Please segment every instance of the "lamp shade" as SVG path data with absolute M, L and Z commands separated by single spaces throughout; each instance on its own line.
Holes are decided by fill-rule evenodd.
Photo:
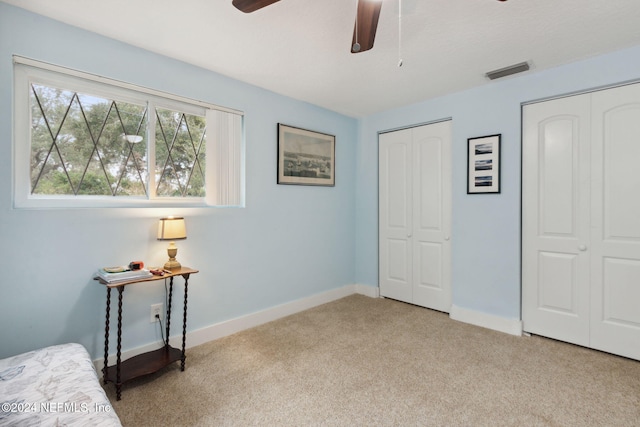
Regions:
M 183 217 L 168 217 L 159 219 L 157 239 L 160 240 L 174 240 L 185 239 L 187 238 L 185 221 Z

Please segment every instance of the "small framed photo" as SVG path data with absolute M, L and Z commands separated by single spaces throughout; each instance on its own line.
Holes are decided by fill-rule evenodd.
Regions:
M 335 136 L 285 125 L 278 123 L 278 171 L 277 184 L 284 184 L 326 186 L 335 186 Z
M 468 171 L 467 194 L 477 194 L 500 193 L 500 167 L 501 134 L 492 135 L 468 139 Z

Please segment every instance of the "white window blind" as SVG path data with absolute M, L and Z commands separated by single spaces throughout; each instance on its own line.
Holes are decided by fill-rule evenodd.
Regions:
M 212 154 L 216 166 L 207 169 L 207 181 L 212 183 L 208 190 L 211 195 L 211 204 L 222 206 L 244 206 L 244 172 L 243 168 L 244 160 L 242 125 L 243 116 L 217 110 L 207 110 L 207 122 L 212 124 L 213 129 L 208 135 L 208 152 Z

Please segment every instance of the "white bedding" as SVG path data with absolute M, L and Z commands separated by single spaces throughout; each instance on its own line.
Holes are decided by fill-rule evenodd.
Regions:
M 120 421 L 110 404 L 100 384 L 89 355 L 85 348 L 79 344 L 70 343 L 43 348 L 0 360 L 0 426 L 61 426 L 65 425 L 86 426 L 121 426 Z

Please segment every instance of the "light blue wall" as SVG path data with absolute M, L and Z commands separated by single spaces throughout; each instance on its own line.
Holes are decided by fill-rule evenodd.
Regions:
M 378 165 L 377 132 L 448 118 L 453 118 L 453 202 L 452 251 L 453 273 L 452 282 L 453 304 L 460 307 L 509 319 L 520 319 L 520 220 L 521 180 L 521 103 L 604 86 L 640 79 L 640 45 L 632 48 L 574 63 L 542 72 L 531 71 L 525 74 L 488 83 L 484 86 L 371 116 L 361 121 L 359 128 L 360 137 L 357 152 L 357 172 L 356 279 L 358 283 L 378 286 L 377 215 L 377 171 Z M 502 133 L 502 183 L 501 194 L 489 195 L 466 195 L 467 138 Z
M 453 303 L 461 307 L 511 319 L 520 318 L 520 103 L 640 78 L 640 46 L 552 69 L 488 83 L 484 86 L 356 120 L 294 100 L 17 9 L 0 2 L 0 145 L 6 154 L 11 150 L 12 54 L 21 55 L 245 111 L 246 115 L 247 165 L 247 207 L 243 209 L 121 209 L 13 210 L 11 195 L 11 155 L 0 156 L 0 257 L 4 274 L 0 286 L 0 357 L 55 343 L 74 341 L 84 344 L 95 357 L 102 357 L 104 289 L 90 278 L 97 267 L 142 259 L 151 264 L 164 262 L 166 244 L 154 239 L 156 218 L 172 213 L 187 217 L 189 238 L 179 243 L 179 261 L 200 269 L 190 286 L 189 329 L 193 330 L 348 284 L 378 285 L 377 224 L 377 132 L 451 117 L 453 121 Z M 276 125 L 277 121 L 337 135 L 336 188 L 276 186 Z M 466 195 L 466 138 L 496 133 L 503 134 L 501 195 Z M 148 323 L 149 305 L 161 301 L 164 293 L 158 286 L 141 286 L 125 291 L 125 350 L 160 339 L 156 329 Z
M 189 331 L 353 283 L 355 275 L 355 157 L 357 142 L 357 120 L 287 98 L 243 83 L 0 3 L 0 147 L 4 155 L 0 156 L 0 256 L 3 274 L 0 283 L 0 358 L 47 345 L 71 341 L 83 343 L 94 357 L 102 357 L 105 296 L 105 289 L 91 278 L 99 266 L 125 264 L 133 260 L 144 260 L 148 266 L 166 261 L 166 243 L 154 240 L 158 217 L 170 214 L 184 215 L 187 219 L 188 239 L 179 243 L 178 259 L 184 264 L 201 270 L 191 278 L 189 305 Z M 12 208 L 12 54 L 48 62 L 244 111 L 246 127 L 247 208 L 241 209 L 116 209 L 16 210 Z M 276 185 L 277 134 L 275 125 L 279 122 L 336 135 L 336 186 L 332 188 Z M 130 349 L 159 340 L 157 329 L 149 321 L 149 305 L 163 300 L 165 294 L 160 281 L 153 285 L 128 287 L 125 293 L 123 350 Z M 177 293 L 181 302 L 181 284 Z

